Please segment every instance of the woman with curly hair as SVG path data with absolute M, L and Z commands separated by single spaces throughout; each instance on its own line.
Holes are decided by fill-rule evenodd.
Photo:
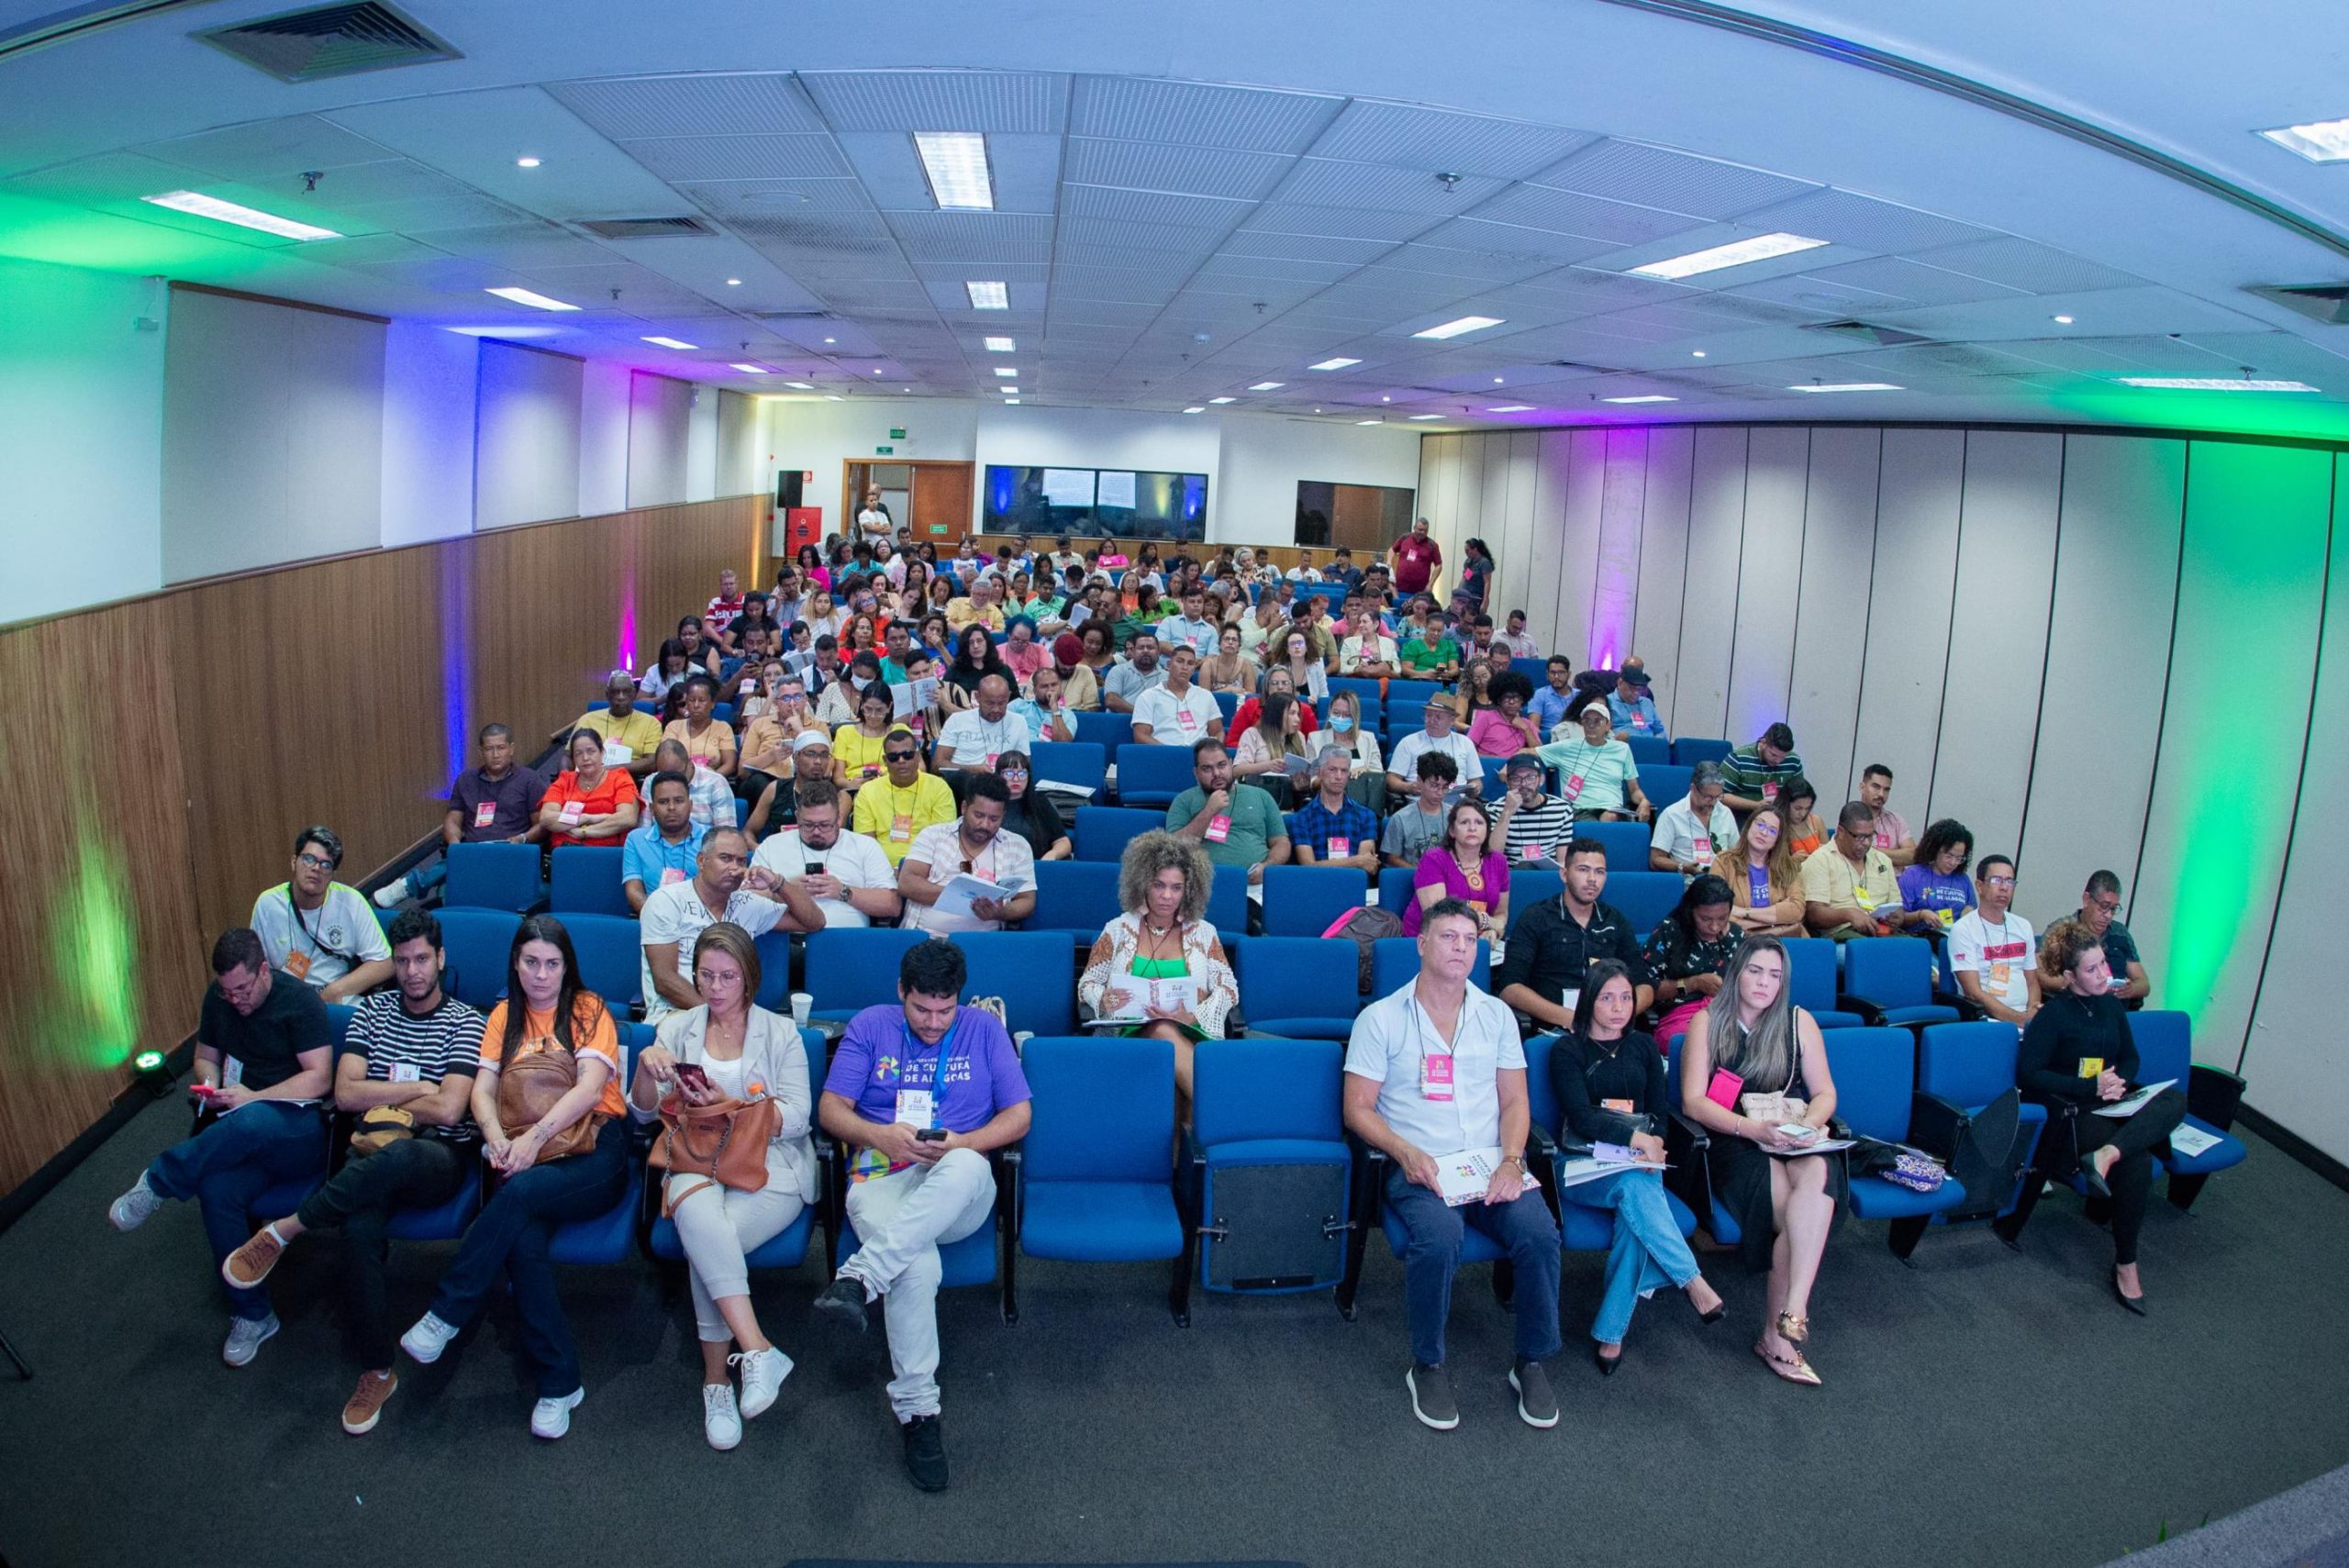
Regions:
M 1119 898 L 1123 912 L 1110 920 L 1095 944 L 1078 986 L 1079 999 L 1098 1017 L 1134 1019 L 1120 1033 L 1165 1040 L 1174 1047 L 1178 1118 L 1186 1117 L 1191 1092 L 1193 1043 L 1201 1039 L 1221 1038 L 1225 1017 L 1237 1001 L 1236 982 L 1214 928 L 1202 917 L 1212 884 L 1212 866 L 1200 841 L 1163 830 L 1152 830 L 1130 841 L 1120 861 Z

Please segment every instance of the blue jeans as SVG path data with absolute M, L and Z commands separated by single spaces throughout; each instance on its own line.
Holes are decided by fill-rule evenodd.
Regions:
M 1511 1203 L 1489 1206 L 1478 1202 L 1449 1208 L 1435 1192 L 1408 1182 L 1398 1166 L 1386 1180 L 1386 1200 L 1408 1235 L 1402 1256 L 1405 1270 L 1407 1311 L 1413 1358 L 1420 1365 L 1441 1365 L 1445 1360 L 1445 1333 L 1454 1274 L 1466 1229 L 1472 1227 L 1499 1244 L 1514 1266 L 1515 1354 L 1520 1358 L 1543 1361 L 1559 1351 L 1560 1233 L 1540 1195 L 1531 1192 Z
M 444 883 L 448 874 L 446 853 L 419 866 L 406 873 L 405 882 L 407 896 L 419 899 Z
M 627 1122 L 622 1117 L 603 1126 L 593 1150 L 506 1178 L 466 1231 L 455 1257 L 438 1287 L 429 1311 L 452 1328 L 462 1328 L 473 1318 L 502 1270 L 510 1280 L 525 1354 L 537 1368 L 539 1397 L 568 1396 L 582 1385 L 578 1360 L 556 1286 L 548 1247 L 557 1227 L 605 1214 L 621 1198 L 628 1183 Z
M 1592 1328 L 1593 1340 L 1608 1345 L 1623 1341 L 1641 1296 L 1668 1284 L 1684 1288 L 1700 1271 L 1673 1214 L 1660 1178 L 1643 1173 L 1623 1172 L 1600 1180 L 1570 1187 L 1563 1194 L 1564 1201 L 1615 1212 L 1613 1240 L 1607 1264 L 1601 1302 Z
M 325 1120 L 317 1107 L 261 1101 L 213 1120 L 204 1129 L 159 1154 L 146 1170 L 150 1187 L 164 1198 L 197 1200 L 216 1265 L 249 1239 L 255 1229 L 250 1206 L 268 1189 L 282 1183 L 324 1173 L 327 1153 Z M 234 1317 L 257 1321 L 271 1314 L 266 1289 L 235 1289 L 223 1284 Z

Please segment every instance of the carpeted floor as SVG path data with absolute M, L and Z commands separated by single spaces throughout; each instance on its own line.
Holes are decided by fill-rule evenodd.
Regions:
M 217 1359 L 224 1325 L 193 1208 L 173 1205 L 130 1237 L 106 1227 L 103 1207 L 186 1122 L 173 1105 L 146 1112 L 0 1240 L 0 1322 L 37 1366 L 35 1383 L 0 1382 L 0 1553 L 15 1568 L 106 1562 L 263 1565 L 366 1560 L 493 1561 L 505 1567 L 685 1557 L 716 1567 L 805 1558 L 1031 1562 L 1287 1560 L 1319 1565 L 1442 1562 L 1788 1562 L 2092 1565 L 2228 1513 L 2349 1461 L 2349 1363 L 2338 1348 L 2349 1287 L 2349 1197 L 2262 1144 L 2187 1217 L 2156 1201 L 2143 1256 L 2154 1317 L 2127 1318 L 2103 1290 L 2110 1246 L 2067 1195 L 2048 1201 L 2018 1258 L 1977 1229 L 1929 1238 L 1912 1272 L 1886 1252 L 1878 1227 L 1847 1226 L 1831 1247 L 1813 1317 L 1820 1391 L 1779 1384 L 1753 1357 L 1760 1284 L 1713 1263 L 1731 1319 L 1703 1329 L 1677 1296 L 1643 1307 L 1621 1373 L 1602 1383 L 1586 1359 L 1599 1260 L 1566 1260 L 1567 1354 L 1553 1368 L 1566 1422 L 1544 1434 L 1517 1421 L 1504 1381 L 1510 1336 L 1479 1268 L 1464 1272 L 1451 1343 L 1463 1428 L 1437 1435 L 1409 1418 L 1398 1268 L 1375 1240 L 1359 1322 L 1342 1323 L 1326 1296 L 1251 1300 L 1199 1296 L 1188 1332 L 1163 1312 L 1163 1269 L 1023 1265 L 1023 1321 L 1006 1328 L 987 1296 L 952 1292 L 941 1304 L 952 1493 L 918 1496 L 899 1472 L 881 1341 L 836 1356 L 807 1320 L 814 1271 L 760 1282 L 768 1330 L 800 1362 L 777 1404 L 729 1455 L 703 1444 L 689 1307 L 643 1267 L 573 1272 L 565 1295 L 583 1343 L 589 1395 L 566 1441 L 534 1443 L 502 1311 L 429 1370 L 409 1366 L 377 1432 L 353 1440 L 335 1422 L 352 1381 L 331 1308 L 332 1240 L 303 1243 L 274 1281 L 284 1330 L 242 1372 Z M 420 1311 L 442 1251 L 395 1249 L 395 1306 Z

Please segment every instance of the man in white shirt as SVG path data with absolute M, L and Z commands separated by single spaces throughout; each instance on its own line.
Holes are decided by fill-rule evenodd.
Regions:
M 1221 732 L 1221 712 L 1212 695 L 1191 681 L 1197 659 L 1188 645 L 1176 645 L 1165 654 L 1166 675 L 1164 684 L 1140 695 L 1132 709 L 1132 737 L 1136 743 L 1188 746 L 1206 736 Z
M 1388 1158 L 1385 1201 L 1408 1236 L 1402 1251 L 1412 1362 L 1406 1378 L 1418 1420 L 1437 1430 L 1452 1430 L 1460 1419 L 1446 1363 L 1445 1337 L 1453 1279 L 1466 1228 L 1472 1226 L 1502 1247 L 1515 1266 L 1515 1358 L 1509 1376 L 1521 1418 L 1537 1429 L 1555 1427 L 1559 1410 L 1542 1363 L 1559 1351 L 1560 1239 L 1544 1202 L 1527 1184 L 1525 1152 L 1531 1124 L 1524 1051 L 1516 1022 L 1505 1004 L 1468 983 L 1479 940 L 1475 912 L 1463 901 L 1446 898 L 1427 910 L 1419 940 L 1420 973 L 1410 984 L 1364 1008 L 1353 1025 L 1345 1059 L 1343 1111 L 1346 1129 Z M 1490 1165 L 1483 1191 L 1450 1207 L 1442 1195 L 1443 1179 L 1473 1154 Z
M 898 869 L 896 886 L 904 900 L 903 927 L 942 934 L 1000 929 L 1031 913 L 1036 900 L 1033 851 L 1023 836 L 1000 830 L 1010 800 L 1008 786 L 992 773 L 971 776 L 960 817 L 921 829 Z M 1009 889 L 1000 896 L 974 895 L 964 908 L 941 909 L 941 892 L 960 874 Z
M 1341 673 L 1366 678 L 1390 678 L 1399 674 L 1395 639 L 1381 633 L 1375 613 L 1366 608 L 1358 611 L 1353 619 L 1353 630 L 1340 645 L 1339 661 Z
M 894 524 L 888 508 L 882 499 L 882 494 L 878 486 L 868 486 L 864 493 L 863 500 L 854 520 L 861 537 L 867 541 L 875 543 L 888 539 Z
M 260 939 L 270 968 L 281 969 L 317 990 L 324 1003 L 352 1001 L 391 979 L 393 968 L 389 946 L 369 901 L 354 888 L 331 880 L 345 853 L 339 837 L 328 828 L 313 825 L 297 835 L 289 879 L 257 896 L 249 923 Z
M 1036 740 L 1026 719 L 1009 711 L 1011 689 L 1006 677 L 990 673 L 980 680 L 974 695 L 975 708 L 954 711 L 946 720 L 936 745 L 935 766 L 939 772 L 993 773 L 997 756 L 1010 751 L 1029 751 Z
M 1541 658 L 1541 646 L 1525 631 L 1527 616 L 1523 609 L 1510 610 L 1507 617 L 1506 630 L 1493 639 L 1497 646 L 1506 649 L 1512 658 Z
M 752 869 L 767 871 L 785 887 L 796 884 L 821 915 L 821 929 L 866 928 L 876 918 L 896 918 L 903 909 L 895 872 L 877 840 L 843 828 L 844 801 L 839 787 L 827 778 L 803 781 L 796 786 L 796 825 L 762 841 L 752 858 Z
M 1648 861 L 1653 871 L 1676 871 L 1688 878 L 1711 871 L 1716 858 L 1725 854 L 1738 838 L 1734 817 L 1721 800 L 1725 784 L 1718 762 L 1708 761 L 1694 766 L 1688 795 L 1665 806 L 1657 816 Z
M 1459 791 L 1481 799 L 1483 782 L 1482 760 L 1465 735 L 1455 731 L 1457 715 L 1450 698 L 1440 695 L 1429 700 L 1424 714 L 1424 729 L 1404 736 L 1391 754 L 1387 763 L 1389 795 L 1398 798 L 1413 790 L 1419 757 L 1429 751 L 1439 751 L 1452 758 L 1458 769 Z
M 1170 652 L 1177 646 L 1188 646 L 1199 659 L 1214 653 L 1219 636 L 1219 625 L 1205 617 L 1206 594 L 1203 586 L 1195 582 L 1186 586 L 1180 598 L 1181 614 L 1162 618 L 1155 632 L 1163 651 Z
M 1297 584 L 1319 584 L 1324 580 L 1322 574 L 1313 562 L 1313 551 L 1309 549 L 1299 549 L 1297 563 L 1287 570 L 1284 575 L 1286 581 Z
M 1951 966 L 1962 992 L 1990 1017 L 2020 1027 L 2028 1023 L 2043 1003 L 2043 993 L 2035 958 L 2034 932 L 2028 920 L 2010 912 L 2015 890 L 2015 866 L 2006 856 L 1994 854 L 1983 857 L 1976 869 L 1977 906 L 1957 918 L 1948 934 Z
M 779 883 L 770 872 L 750 873 L 751 846 L 746 834 L 729 826 L 711 830 L 703 840 L 695 877 L 662 886 L 649 895 L 640 912 L 641 980 L 646 1023 L 656 1023 L 675 1012 L 701 1005 L 689 971 L 694 942 L 703 929 L 722 920 L 735 924 L 754 937 L 778 928 L 801 932 L 820 929 L 823 919 L 806 890 Z

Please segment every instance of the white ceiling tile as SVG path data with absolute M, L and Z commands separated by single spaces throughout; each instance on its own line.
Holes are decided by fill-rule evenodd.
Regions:
M 1726 218 L 1819 187 L 1763 171 L 1635 142 L 1609 139 L 1589 146 L 1532 177 L 1536 183 L 1635 205 L 1713 218 Z
M 1110 186 L 1255 201 L 1266 196 L 1295 161 L 1283 155 L 1211 148 L 1081 137 L 1069 139 L 1064 177 L 1071 183 Z
M 1055 73 L 952 70 L 932 71 L 806 72 L 799 78 L 830 127 L 839 131 L 953 130 L 985 132 L 1058 132 L 1063 128 L 1070 78 Z
M 1233 257 L 1257 259 L 1276 266 L 1291 262 L 1306 265 L 1356 265 L 1369 261 L 1389 250 L 1394 242 L 1385 239 L 1362 239 L 1297 234 L 1270 233 L 1244 228 L 1223 242 L 1222 253 Z
M 1839 190 L 1821 190 L 1742 215 L 1741 223 L 1756 230 L 1790 232 L 1878 253 L 1910 252 L 1935 246 L 1995 238 L 1992 231 L 1912 208 Z
M 613 140 L 693 135 L 699 136 L 822 131 L 826 127 L 807 96 L 789 72 L 745 72 L 620 78 L 550 83 L 545 90 L 591 126 Z
M 2035 294 L 2078 292 L 2131 286 L 2143 282 L 2131 274 L 2021 239 L 1998 238 L 1967 244 L 1939 248 L 1918 257 L 1924 263 Z
M 1418 237 L 1417 242 L 1513 256 L 1543 258 L 1552 266 L 1585 260 L 1611 249 L 1613 241 L 1473 217 L 1454 218 Z
M 1142 224 L 1167 228 L 1227 230 L 1251 213 L 1252 204 L 1246 201 L 1072 183 L 1064 188 L 1063 213 L 1066 219 L 1098 218 Z M 1188 236 L 1176 239 L 1177 244 L 1188 242 Z
M 782 181 L 723 181 L 678 183 L 676 189 L 701 208 L 717 216 L 763 216 L 794 210 L 825 212 L 869 210 L 873 206 L 862 182 L 851 177 Z
M 1306 94 L 1208 85 L 1130 77 L 1085 76 L 1077 79 L 1070 129 L 1079 135 L 1281 153 L 1302 152 L 1344 106 L 1344 99 Z
M 1503 180 L 1524 177 L 1556 161 L 1593 139 L 1588 133 L 1562 128 L 1383 102 L 1357 100 L 1349 105 L 1312 150 L 1317 157 L 1397 165 L 1423 172 L 1429 178 L 1439 172 L 1496 176 Z
M 227 179 L 258 181 L 386 159 L 392 154 L 381 145 L 314 115 L 298 115 L 250 122 L 148 145 L 138 150 L 165 161 Z
M 2020 297 L 2021 291 L 1889 255 L 1802 274 L 1824 284 L 1870 291 L 1887 297 L 1885 308 L 1898 301 L 1913 306 L 1955 305 L 1973 301 Z
M 831 136 L 817 133 L 722 136 L 683 136 L 623 142 L 619 145 L 651 172 L 673 181 L 730 180 L 770 180 L 846 175 L 852 171 Z
M 1241 232 L 1399 242 L 1432 228 L 1438 220 L 1430 215 L 1396 211 L 1375 211 L 1322 205 L 1275 201 L 1264 204 L 1249 216 Z
M 1281 203 L 1311 204 L 1401 213 L 1457 216 L 1503 189 L 1506 181 L 1470 174 L 1447 186 L 1433 172 L 1360 161 L 1339 161 L 1316 156 L 1299 160 L 1277 191 Z
M 1143 250 L 1156 250 L 1171 265 L 1184 261 L 1194 266 L 1212 252 L 1224 231 L 1214 228 L 1177 228 L 1147 221 L 1067 217 L 1060 225 L 1060 257 L 1065 261 L 1083 260 L 1082 250 L 1094 247 L 1122 247 Z
M 446 253 L 522 269 L 608 264 L 616 260 L 613 251 L 551 224 L 529 222 L 418 232 L 417 239 Z
M 964 261 L 975 263 L 1046 263 L 1052 260 L 1053 226 L 1051 218 L 1029 215 L 932 211 L 925 212 L 897 212 L 885 215 L 885 220 L 901 239 L 907 258 L 918 262 Z
M 1620 246 L 1641 244 L 1680 234 L 1698 227 L 1698 220 L 1690 216 L 1541 185 L 1517 185 L 1478 207 L 1474 217 L 1528 228 L 1586 237 Z

